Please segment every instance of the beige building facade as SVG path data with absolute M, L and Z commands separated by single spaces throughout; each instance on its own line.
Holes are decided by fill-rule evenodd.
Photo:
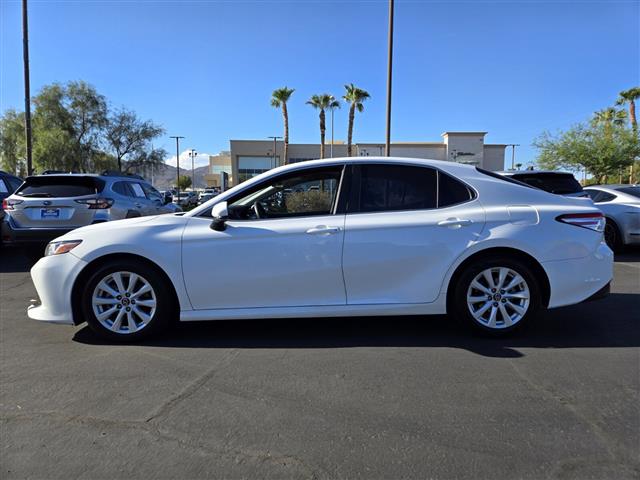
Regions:
M 494 171 L 504 169 L 505 144 L 485 144 L 484 139 L 487 132 L 444 132 L 442 142 L 397 142 L 391 144 L 391 156 L 442 160 L 469 164 Z M 282 165 L 283 141 L 275 142 L 268 140 L 230 140 L 230 151 L 214 157 L 210 157 L 210 177 L 212 181 L 224 169 L 229 169 L 230 185 L 235 185 L 272 168 Z M 289 163 L 318 159 L 320 155 L 320 144 L 300 144 L 290 143 L 288 151 Z M 384 143 L 358 143 L 352 147 L 356 156 L 384 156 Z M 336 142 L 332 147 L 330 143 L 325 145 L 325 156 L 336 158 L 347 156 L 347 145 L 342 142 Z M 215 173 L 212 168 L 218 169 Z

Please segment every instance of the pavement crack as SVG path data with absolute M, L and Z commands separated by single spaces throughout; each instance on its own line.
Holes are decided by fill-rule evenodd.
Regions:
M 232 362 L 235 357 L 239 354 L 239 350 L 231 350 L 222 360 L 219 364 L 209 369 L 202 375 L 187 385 L 177 393 L 169 398 L 152 412 L 144 421 L 146 423 L 152 422 L 160 417 L 165 415 L 178 403 L 194 394 L 199 389 L 218 372 Z
M 513 360 L 509 360 L 509 364 L 519 377 L 534 389 L 563 406 L 568 410 L 579 420 L 588 426 L 596 437 L 605 448 L 607 453 L 612 460 L 621 460 L 614 449 L 615 447 L 624 448 L 618 445 L 608 437 L 607 433 L 602 429 L 598 423 L 579 411 L 573 403 L 561 395 L 543 385 L 539 384 L 526 374 L 517 366 Z

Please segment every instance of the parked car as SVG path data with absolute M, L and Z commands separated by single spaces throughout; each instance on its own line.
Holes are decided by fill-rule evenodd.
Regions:
M 1 225 L 3 241 L 17 244 L 46 242 L 69 231 L 82 226 L 114 220 L 175 212 L 175 207 L 166 205 L 161 194 L 141 177 L 137 176 L 107 173 L 108 174 L 51 174 L 28 177 L 16 191 L 3 202 L 3 208 L 6 215 Z
M 364 157 L 301 162 L 273 169 L 236 186 L 182 216 L 168 215 L 84 227 L 53 240 L 31 272 L 40 300 L 27 310 L 31 319 L 70 324 L 88 323 L 95 332 L 116 341 L 136 340 L 163 330 L 176 316 L 182 321 L 261 318 L 449 314 L 488 334 L 510 333 L 533 319 L 540 310 L 574 304 L 607 294 L 613 271 L 613 253 L 603 241 L 604 216 L 591 202 L 547 193 L 490 172 L 460 163 L 414 159 Z
M 6 198 L 10 196 L 13 192 L 19 188 L 23 181 L 22 179 L 16 176 L 0 170 L 0 199 L 3 203 L 3 208 L 0 212 L 0 222 L 2 222 L 4 215 L 4 203 Z M 0 236 L 0 244 L 3 242 Z
M 530 170 L 516 171 L 507 171 L 497 172 L 500 174 L 511 178 L 551 193 L 573 197 L 587 197 L 581 185 L 571 173 L 566 172 Z
M 201 205 L 206 202 L 212 199 L 215 195 L 214 193 L 202 193 L 199 198 L 198 205 Z
M 585 192 L 589 195 L 597 207 L 602 210 L 606 218 L 606 223 L 604 234 L 607 244 L 615 251 L 627 245 L 640 245 L 640 185 L 593 185 L 585 188 Z
M 171 191 L 171 190 L 168 190 L 164 191 L 160 191 L 160 193 L 162 196 L 164 200 L 163 201 L 167 204 L 172 203 L 173 201 L 174 192 Z
M 183 208 L 191 208 L 197 206 L 198 202 L 198 197 L 196 192 L 190 192 L 181 191 L 176 195 L 174 195 L 173 200 L 174 203 Z

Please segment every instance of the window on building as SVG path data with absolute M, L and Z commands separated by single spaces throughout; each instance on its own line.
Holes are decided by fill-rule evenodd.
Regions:
M 267 171 L 279 165 L 279 157 L 267 156 L 238 156 L 238 184 Z

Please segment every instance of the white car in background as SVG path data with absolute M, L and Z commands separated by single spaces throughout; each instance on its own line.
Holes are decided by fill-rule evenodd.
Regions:
M 591 202 L 552 194 L 470 166 L 449 162 L 414 159 L 365 157 L 302 162 L 270 170 L 227 191 L 186 214 L 140 218 L 81 228 L 50 242 L 45 255 L 30 271 L 41 302 L 30 306 L 28 314 L 32 319 L 69 324 L 87 322 L 94 331 L 115 341 L 136 340 L 164 329 L 175 317 L 182 321 L 260 318 L 451 314 L 474 328 L 492 334 L 508 333 L 526 324 L 542 309 L 569 305 L 606 294 L 613 275 L 613 254 L 603 241 L 604 216 Z
M 640 245 L 640 185 L 621 185 L 597 185 L 586 187 L 585 191 L 601 211 L 605 214 L 606 224 L 604 233 L 607 244 L 615 250 L 627 245 Z

